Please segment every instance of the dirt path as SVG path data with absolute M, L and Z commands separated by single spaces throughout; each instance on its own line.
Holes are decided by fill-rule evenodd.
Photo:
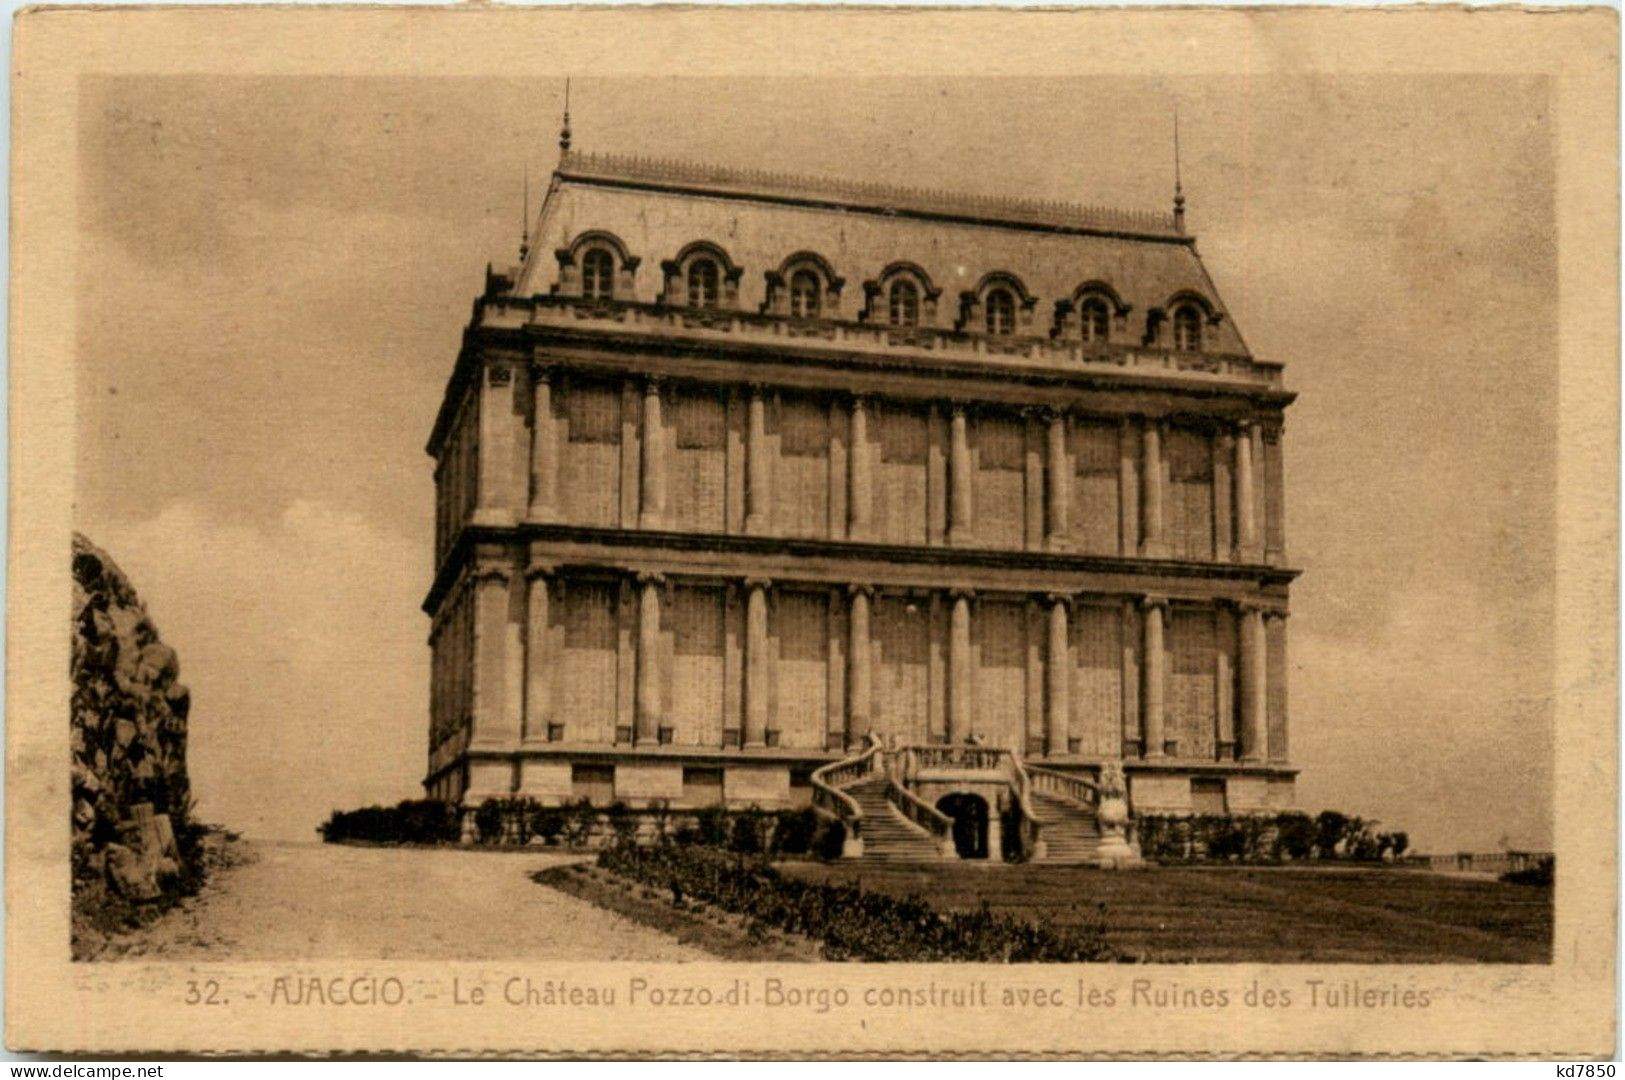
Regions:
M 561 959 L 672 961 L 714 959 L 704 951 L 531 880 L 536 871 L 574 861 L 571 856 L 430 849 L 361 848 L 336 845 L 242 842 L 244 862 L 218 871 L 202 894 L 112 948 L 100 959 L 122 956 L 170 960 L 352 959 L 469 960 Z

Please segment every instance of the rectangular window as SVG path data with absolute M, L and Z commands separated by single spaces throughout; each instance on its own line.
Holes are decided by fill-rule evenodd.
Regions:
M 827 404 L 809 398 L 785 397 L 771 410 L 769 434 L 778 436 L 778 451 L 770 490 L 773 503 L 775 528 L 780 535 L 818 537 L 829 536 L 829 412 Z
M 1118 554 L 1120 538 L 1120 426 L 1116 421 L 1075 418 L 1070 425 L 1069 439 L 1074 469 L 1070 523 L 1074 543 L 1080 551 L 1093 554 Z
M 562 393 L 567 436 L 559 468 L 559 485 L 565 520 L 573 524 L 612 526 L 619 522 L 621 455 L 622 395 L 619 385 L 572 379 Z
M 1191 802 L 1193 812 L 1197 815 L 1221 816 L 1227 813 L 1226 794 L 1226 783 L 1224 779 L 1216 778 L 1192 778 L 1191 783 Z
M 991 414 L 975 417 L 973 433 L 976 445 L 976 473 L 973 483 L 973 517 L 978 537 L 984 546 L 1018 549 L 1023 546 L 1025 531 L 1025 476 L 1024 465 L 1025 433 L 1023 420 Z
M 721 395 L 714 391 L 683 388 L 676 393 L 671 410 L 675 447 L 670 469 L 670 504 L 675 528 L 686 531 L 723 532 L 726 484 L 725 465 L 725 406 Z

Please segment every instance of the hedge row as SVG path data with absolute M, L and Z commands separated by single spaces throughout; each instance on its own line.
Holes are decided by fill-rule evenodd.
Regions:
M 899 899 L 852 885 L 816 884 L 782 876 L 764 858 L 672 844 L 649 846 L 617 844 L 599 853 L 599 865 L 614 873 L 671 893 L 675 905 L 698 899 L 763 925 L 821 940 L 827 960 L 923 962 L 1064 962 L 1116 960 L 1118 955 L 1105 941 L 1104 908 L 1096 920 L 1086 924 L 1051 927 L 992 913 L 986 905 L 971 913 L 939 913 L 917 896 Z
M 1303 812 L 1285 812 L 1275 815 L 1140 815 L 1133 822 L 1143 858 L 1160 862 L 1217 861 L 1252 863 L 1299 861 L 1309 859 L 1371 862 L 1402 858 L 1410 843 L 1405 832 L 1373 832 L 1374 823 L 1332 811 L 1324 811 L 1313 817 Z
M 364 842 L 394 844 L 437 844 L 456 843 L 460 837 L 460 818 L 458 808 L 451 804 L 435 800 L 406 800 L 393 807 L 373 806 L 350 811 L 333 811 L 328 820 L 316 829 L 325 842 Z
M 586 800 L 550 808 L 523 796 L 488 800 L 475 809 L 474 818 L 480 842 L 489 845 L 525 845 L 534 843 L 577 847 L 609 840 L 670 840 L 678 844 L 708 846 L 744 854 L 803 855 L 814 852 L 838 857 L 844 835 L 839 823 L 823 823 L 811 809 L 771 811 L 756 809 L 731 811 L 719 806 L 677 816 L 662 808 L 639 813 L 620 802 L 599 811 Z M 406 800 L 393 807 L 374 806 L 352 811 L 334 811 L 318 831 L 327 842 L 365 842 L 387 844 L 448 844 L 461 839 L 460 810 L 452 804 L 429 800 Z

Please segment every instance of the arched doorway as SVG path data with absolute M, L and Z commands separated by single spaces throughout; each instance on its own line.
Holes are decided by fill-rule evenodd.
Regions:
M 988 803 L 981 796 L 965 793 L 952 793 L 939 800 L 936 808 L 954 821 L 952 833 L 956 852 L 961 859 L 984 859 L 988 857 L 988 838 L 989 810 Z

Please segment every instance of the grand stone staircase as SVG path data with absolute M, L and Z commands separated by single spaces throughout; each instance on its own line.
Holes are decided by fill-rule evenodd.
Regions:
M 1042 821 L 1041 834 L 1045 849 L 1044 861 L 1051 863 L 1084 864 L 1093 865 L 1099 862 L 1101 837 L 1097 816 L 1093 809 L 1064 798 L 1042 793 L 1032 793 L 1031 800 Z
M 856 801 L 862 812 L 863 859 L 882 862 L 924 862 L 945 860 L 953 857 L 943 853 L 939 840 L 924 828 L 910 821 L 894 807 L 887 795 L 887 780 L 881 778 L 858 782 L 846 788 L 845 792 Z
M 987 849 L 997 862 L 1002 841 L 1009 839 L 1032 861 L 1057 864 L 1112 866 L 1133 865 L 1139 861 L 1128 842 L 1121 770 L 1106 784 L 1109 762 L 1097 778 L 1026 765 L 1013 750 L 975 745 L 890 745 L 873 738 L 857 755 L 814 772 L 814 805 L 823 815 L 841 820 L 848 830 L 844 856 L 883 862 L 936 862 L 955 859 L 954 820 L 937 807 L 952 809 L 965 793 L 980 798 L 971 808 L 988 807 L 994 818 L 985 829 L 987 843 L 966 850 L 979 857 Z M 959 826 L 977 832 L 979 817 L 960 818 Z M 1001 826 L 1020 829 L 1019 836 L 1003 838 Z M 1008 823 L 1001 823 L 1000 806 L 1014 812 Z M 1108 807 L 1113 814 L 1104 827 L 1102 817 Z

